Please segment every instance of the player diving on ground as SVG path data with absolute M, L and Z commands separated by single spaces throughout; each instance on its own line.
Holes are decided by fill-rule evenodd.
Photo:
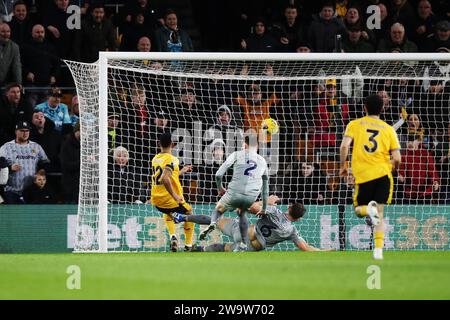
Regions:
M 248 227 L 247 251 L 260 251 L 274 246 L 279 243 L 290 240 L 295 244 L 297 248 L 303 251 L 330 251 L 328 250 L 322 250 L 308 244 L 299 234 L 293 223 L 300 220 L 306 212 L 304 205 L 297 202 L 290 205 L 285 213 L 276 206 L 279 198 L 273 195 L 268 198 L 268 205 L 266 211 L 262 213 L 262 201 L 254 202 L 247 211 L 260 217 L 256 222 Z M 240 236 L 239 223 L 238 219 L 222 218 L 217 223 L 217 228 L 225 235 L 233 239 L 233 243 L 217 243 L 209 245 L 205 247 L 199 246 L 195 247 L 195 251 L 210 252 L 227 252 L 236 251 L 240 244 Z M 178 223 L 187 221 L 199 224 L 209 224 L 212 218 L 206 215 L 190 215 L 174 214 L 174 221 Z

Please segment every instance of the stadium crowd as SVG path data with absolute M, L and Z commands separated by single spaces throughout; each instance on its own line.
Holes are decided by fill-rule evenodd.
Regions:
M 67 59 L 91 63 L 97 60 L 99 51 L 156 51 L 177 52 L 200 51 L 287 52 L 444 52 L 450 53 L 450 5 L 448 1 L 408 0 L 324 1 L 316 3 L 307 1 L 192 1 L 192 12 L 201 35 L 199 48 L 179 23 L 176 11 L 146 0 L 124 1 L 118 13 L 111 13 L 104 4 L 109 1 L 73 1 L 81 7 L 81 28 L 70 28 L 69 0 L 29 1 L 12 1 L 0 0 L 0 85 L 3 89 L 0 105 L 0 169 L 1 201 L 7 204 L 77 203 L 80 174 L 80 133 L 78 99 L 73 90 L 61 90 L 74 84 L 62 60 Z M 227 131 L 259 130 L 260 121 L 271 116 L 281 124 L 280 140 L 279 171 L 271 180 L 272 190 L 286 199 L 305 199 L 305 204 L 351 203 L 352 179 L 341 180 L 338 176 L 337 148 L 346 124 L 362 114 L 361 94 L 376 91 L 385 101 L 383 119 L 396 128 L 403 147 L 403 164 L 396 176 L 396 202 L 401 203 L 449 203 L 450 113 L 450 82 L 387 80 L 361 83 L 358 94 L 346 94 L 343 81 L 334 79 L 323 81 L 301 81 L 289 84 L 270 83 L 241 83 L 226 80 L 186 81 L 175 85 L 148 81 L 145 85 L 126 84 L 127 74 L 119 75 L 120 89 L 110 94 L 111 108 L 108 112 L 109 162 L 109 201 L 113 203 L 146 202 L 149 198 L 149 161 L 158 151 L 156 143 L 158 134 L 169 130 L 181 136 L 187 132 L 194 136 L 194 122 L 201 121 L 201 130 L 206 132 L 202 150 L 207 148 L 209 155 L 185 180 L 190 202 L 215 202 L 213 176 L 227 152 Z M 380 28 L 369 28 L 370 15 L 366 9 L 374 4 L 381 13 Z M 249 74 L 248 66 L 226 71 L 231 74 Z M 267 65 L 264 72 L 267 76 L 279 72 L 276 66 Z M 447 65 L 435 72 L 450 74 Z M 173 90 L 164 92 L 165 85 Z

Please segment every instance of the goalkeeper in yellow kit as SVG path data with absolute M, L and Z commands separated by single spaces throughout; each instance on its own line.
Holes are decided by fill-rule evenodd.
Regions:
M 162 151 L 152 159 L 152 177 L 151 200 L 151 204 L 155 206 L 163 215 L 170 237 L 170 248 L 172 252 L 176 252 L 178 247 L 178 240 L 175 233 L 175 224 L 172 217 L 172 213 L 191 214 L 193 208 L 183 199 L 183 192 L 181 184 L 179 180 L 179 176 L 192 171 L 192 166 L 185 166 L 180 171 L 178 158 L 172 155 L 172 138 L 170 133 L 163 133 L 159 138 L 159 144 Z M 194 226 L 191 222 L 184 222 L 185 244 L 185 251 L 191 251 L 192 249 Z

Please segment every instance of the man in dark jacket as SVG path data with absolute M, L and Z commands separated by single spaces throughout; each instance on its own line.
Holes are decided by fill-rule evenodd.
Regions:
M 15 136 L 15 124 L 20 121 L 30 122 L 32 115 L 32 106 L 22 99 L 22 86 L 16 83 L 13 83 L 6 86 L 4 95 L 0 99 L 0 146 L 7 142 L 13 140 Z
M 1 59 L 0 68 L 0 86 L 2 86 L 6 83 L 11 82 L 16 82 L 20 84 L 22 83 L 21 65 L 20 56 L 19 46 L 14 42 L 10 39 L 11 35 L 11 31 L 9 25 L 5 23 L 0 22 L 0 55 Z
M 105 12 L 103 4 L 96 4 L 90 7 L 91 13 L 82 21 L 81 32 L 81 39 L 80 37 L 81 45 L 81 60 L 88 63 L 95 62 L 99 56 L 99 51 L 115 51 L 116 49 L 114 27 L 111 21 L 105 17 Z
M 326 2 L 322 7 L 321 11 L 318 16 L 314 16 L 313 21 L 309 27 L 308 36 L 308 41 L 312 47 L 312 51 L 317 52 L 333 52 L 335 48 L 335 36 L 338 34 L 343 35 L 342 36 L 346 34 L 346 31 L 342 21 L 335 17 L 334 16 L 335 6 L 330 2 Z
M 38 24 L 32 27 L 32 40 L 27 44 L 23 45 L 22 50 L 22 57 L 24 80 L 25 83 L 39 87 L 51 86 L 55 84 L 60 68 L 60 60 L 58 56 L 55 47 L 46 40 L 45 28 L 42 25 Z
M 374 48 L 372 44 L 361 36 L 362 34 L 362 29 L 360 25 L 356 24 L 357 25 L 350 26 L 348 30 L 348 35 L 344 37 L 343 48 L 344 52 L 362 53 L 367 52 L 374 52 Z
M 58 51 L 58 56 L 64 59 L 68 59 L 79 60 L 79 48 L 77 42 L 79 30 L 68 28 L 68 22 L 71 15 L 67 11 L 69 4 L 69 0 L 54 0 L 54 4 L 50 5 L 48 10 L 38 12 L 46 13 L 43 19 L 43 24 L 48 32 L 48 39 Z
M 435 33 L 429 36 L 425 44 L 423 50 L 426 52 L 435 52 L 439 50 L 440 51 L 445 52 L 440 48 L 445 48 L 450 50 L 450 22 L 446 20 L 443 20 L 438 22 L 435 26 Z
M 24 1 L 20 0 L 15 2 L 13 11 L 13 15 L 12 19 L 9 24 L 11 31 L 11 39 L 15 42 L 21 47 L 25 42 L 31 41 L 31 32 L 33 24 L 31 20 L 28 15 L 28 10 L 26 5 Z
M 59 155 L 61 147 L 62 137 L 61 133 L 60 133 L 54 129 L 54 125 L 52 121 L 47 119 L 42 111 L 35 110 L 33 114 L 32 121 L 32 128 L 30 134 L 30 140 L 40 144 L 46 153 L 50 160 L 50 164 L 48 167 L 48 172 L 60 172 L 61 168 L 60 167 Z
M 284 20 L 274 25 L 274 31 L 278 36 L 281 43 L 284 47 L 286 51 L 290 52 L 294 52 L 298 45 L 305 40 L 304 32 L 304 28 L 301 22 L 299 21 L 298 16 L 297 8 L 292 5 L 285 7 L 284 16 Z
M 418 52 L 417 45 L 407 39 L 404 26 L 400 23 L 394 23 L 391 27 L 390 33 L 390 37 L 386 39 L 383 39 L 379 42 L 377 50 L 379 52 L 394 52 L 392 51 L 401 52 Z
M 165 25 L 158 29 L 155 33 L 155 47 L 156 51 L 163 52 L 189 52 L 193 51 L 193 45 L 190 37 L 188 33 L 178 27 L 178 19 L 176 13 L 172 10 L 168 10 L 165 14 L 164 19 Z
M 248 52 L 275 52 L 279 50 L 280 44 L 277 39 L 270 34 L 266 31 L 266 27 L 264 22 L 262 19 L 258 19 L 255 24 L 254 29 L 254 33 L 250 35 L 247 39 L 241 41 L 241 49 Z
M 80 170 L 80 128 L 79 123 L 74 128 L 74 130 L 63 143 L 61 149 L 60 156 L 62 172 L 62 185 L 64 198 L 64 202 L 70 204 L 75 204 L 78 202 L 79 192 Z

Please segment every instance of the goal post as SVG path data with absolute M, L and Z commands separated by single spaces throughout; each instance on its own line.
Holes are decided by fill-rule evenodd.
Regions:
M 352 182 L 338 178 L 336 163 L 337 148 L 347 123 L 363 114 L 363 98 L 372 93 L 379 93 L 387 103 L 382 119 L 394 126 L 401 137 L 402 150 L 410 161 L 395 178 L 394 204 L 386 212 L 392 239 L 387 239 L 388 249 L 449 249 L 450 230 L 449 183 L 448 174 L 444 176 L 449 164 L 439 162 L 449 147 L 440 138 L 449 136 L 450 57 L 448 53 L 217 53 L 177 53 L 101 52 L 98 62 L 91 64 L 66 61 L 74 78 L 79 99 L 81 130 L 81 158 L 80 191 L 75 252 L 165 251 L 167 236 L 162 219 L 150 204 L 150 162 L 157 149 L 157 134 L 165 130 L 170 131 L 178 143 L 174 151 L 183 165 L 192 164 L 195 171 L 183 179 L 185 198 L 194 205 L 194 214 L 209 214 L 218 197 L 215 193 L 213 173 L 225 156 L 238 149 L 244 131 L 251 129 L 265 117 L 273 118 L 280 124 L 280 132 L 266 139 L 260 147 L 271 167 L 270 192 L 279 196 L 283 207 L 297 199 L 305 202 L 308 208 L 307 216 L 298 226 L 300 235 L 316 246 L 349 250 L 361 250 L 370 248 L 370 228 L 355 218 L 351 210 Z M 294 247 L 286 243 L 278 246 L 274 250 L 290 250 Z M 215 233 L 211 241 L 227 240 Z M 128 158 L 120 165 L 119 157 Z M 413 150 L 414 141 L 420 150 Z M 416 189 L 419 182 L 424 185 Z

